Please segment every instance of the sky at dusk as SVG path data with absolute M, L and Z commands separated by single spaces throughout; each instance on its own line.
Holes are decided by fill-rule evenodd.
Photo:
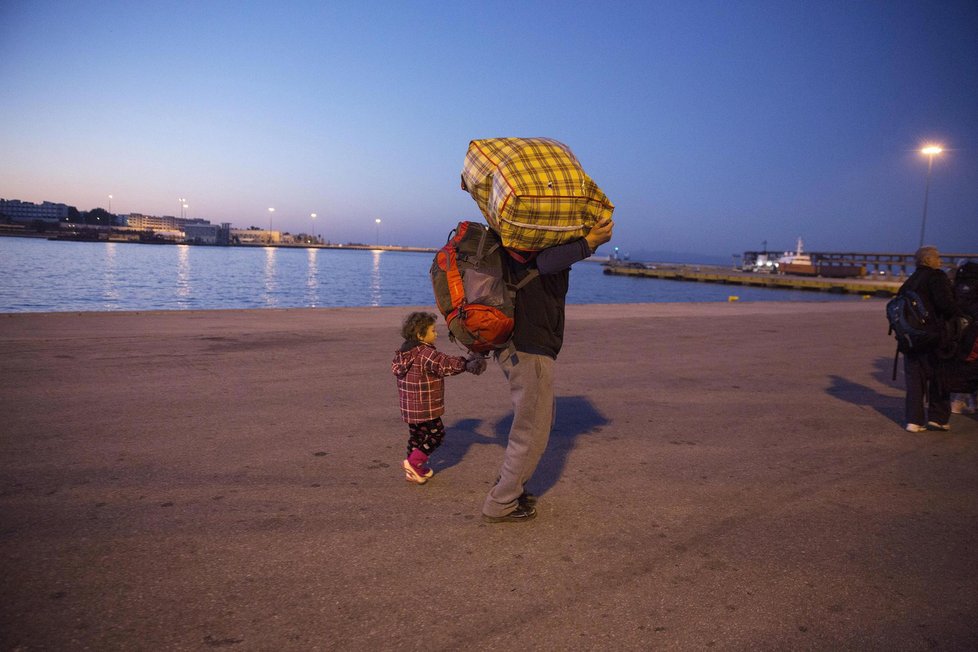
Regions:
M 187 198 L 187 216 L 266 229 L 274 206 L 273 228 L 298 232 L 312 228 L 331 241 L 439 246 L 458 219 L 482 219 L 473 200 L 459 188 L 459 172 L 470 139 L 507 136 L 545 136 L 564 141 L 616 206 L 614 244 L 638 257 L 664 251 L 728 257 L 743 250 L 792 248 L 799 235 L 811 251 L 911 252 L 919 242 L 928 164 L 918 148 L 933 141 L 947 148 L 932 164 L 925 240 L 947 252 L 978 253 L 978 3 L 973 0 L 585 2 L 145 2 L 2 0 L 0 4 L 0 198 L 68 203 L 84 210 L 111 205 L 113 212 L 180 215 L 179 198 Z

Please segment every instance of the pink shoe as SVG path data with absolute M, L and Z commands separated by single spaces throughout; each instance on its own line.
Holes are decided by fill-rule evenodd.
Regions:
M 402 464 L 405 474 L 405 480 L 418 484 L 422 484 L 427 483 L 428 477 L 421 474 L 412 466 L 409 460 L 405 459 Z
M 433 471 L 424 464 L 427 462 L 428 456 L 418 449 L 414 449 L 408 457 L 403 461 L 402 465 L 405 471 L 406 480 L 412 482 L 419 484 L 424 484 L 428 479 L 434 475 Z
M 419 449 L 413 449 L 407 458 L 412 467 L 422 476 L 429 479 L 434 473 L 427 465 L 428 455 Z

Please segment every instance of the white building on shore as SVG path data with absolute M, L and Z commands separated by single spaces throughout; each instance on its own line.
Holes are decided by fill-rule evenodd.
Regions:
M 17 200 L 0 199 L 0 213 L 8 218 L 13 222 L 30 224 L 35 221 L 40 221 L 48 223 L 56 223 L 67 221 L 69 216 L 69 206 L 62 204 L 45 201 L 39 204 Z
M 271 231 L 254 228 L 249 229 L 230 229 L 230 237 L 232 243 L 248 244 L 282 244 L 282 234 L 278 231 Z

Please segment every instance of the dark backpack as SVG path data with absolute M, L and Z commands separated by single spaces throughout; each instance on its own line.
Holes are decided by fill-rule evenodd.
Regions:
M 504 267 L 504 251 L 499 236 L 485 224 L 463 220 L 450 234 L 446 243 L 435 256 L 430 272 L 436 303 L 449 328 L 449 337 L 474 352 L 484 354 L 496 349 L 505 347 L 511 338 L 514 325 L 514 302 L 516 292 L 538 274 L 535 269 L 515 286 L 507 282 Z
M 889 325 L 888 334 L 894 335 L 897 341 L 892 378 L 896 379 L 899 354 L 916 354 L 925 353 L 937 349 L 941 342 L 940 325 L 927 309 L 918 293 L 910 289 L 902 289 L 898 295 L 887 303 L 886 312 Z
M 918 354 L 931 351 L 937 348 L 940 343 L 940 332 L 936 317 L 932 316 L 916 290 L 904 289 L 885 306 L 889 327 L 888 333 L 896 336 L 898 352 Z

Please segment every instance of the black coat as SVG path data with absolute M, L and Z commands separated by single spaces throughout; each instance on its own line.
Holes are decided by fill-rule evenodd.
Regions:
M 899 291 L 912 290 L 919 295 L 929 313 L 937 317 L 932 322 L 935 334 L 938 338 L 937 357 L 945 359 L 952 357 L 956 351 L 960 330 L 959 318 L 964 316 L 956 300 L 950 280 L 942 270 L 924 266 L 918 266 L 915 271 L 902 285 Z
M 920 265 L 901 287 L 899 291 L 910 290 L 916 291 L 929 311 L 943 321 L 962 316 L 962 312 L 956 302 L 950 280 L 942 270 Z

